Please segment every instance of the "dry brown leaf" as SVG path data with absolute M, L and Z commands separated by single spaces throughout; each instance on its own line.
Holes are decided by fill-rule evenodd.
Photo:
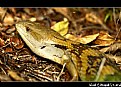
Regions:
M 85 17 L 87 21 L 97 24 L 103 25 L 104 27 L 103 21 L 95 14 L 97 13 L 92 12 L 85 15 L 87 16 Z
M 12 48 L 8 47 L 5 49 L 5 52 L 12 52 L 14 50 Z
M 22 21 L 23 20 L 27 20 L 29 17 L 27 16 L 30 16 L 25 13 L 24 12 L 21 16 Z
M 27 8 L 22 9 L 28 14 L 30 15 L 31 11 L 31 9 Z
M 97 16 L 93 13 L 88 13 L 88 15 L 87 13 L 85 17 L 87 21 L 97 24 L 99 24 L 100 21 L 98 17 L 97 19 Z
M 69 40 L 75 41 L 80 43 L 85 44 L 89 43 L 96 39 L 99 35 L 99 33 L 95 34 L 82 37 L 77 37 L 73 35 L 69 34 L 66 35 L 66 38 L 71 39 Z
M 11 41 L 13 45 L 16 49 L 20 49 L 23 48 L 24 44 L 21 40 L 15 37 L 11 37 L 13 38 L 10 38 L 10 43 Z
M 31 16 L 35 15 L 35 13 L 36 11 L 31 10 L 34 8 L 25 8 L 23 9 L 27 15 L 33 15 Z
M 80 43 L 85 44 L 87 44 L 91 42 L 96 39 L 99 35 L 99 33 L 91 35 L 90 35 L 83 37 L 79 38 Z
M 5 44 L 4 40 L 0 38 L 0 47 L 4 46 Z
M 57 12 L 58 12 L 64 15 L 65 17 L 68 16 L 68 8 L 51 8 L 53 9 Z
M 119 49 L 121 49 L 121 42 L 119 42 L 114 44 L 113 44 L 107 47 L 101 49 L 100 51 L 102 52 L 106 52 L 115 51 Z
M 16 15 L 16 10 L 18 9 L 14 8 L 9 8 L 14 15 Z
M 108 46 L 112 44 L 113 42 L 114 44 L 114 40 L 109 40 L 111 41 L 107 40 L 108 41 L 104 40 L 97 40 L 96 39 L 95 44 L 98 44 L 98 46 Z
M 111 59 L 114 59 L 115 60 L 117 64 L 121 64 L 121 56 L 117 56 L 109 54 L 106 54 L 107 57 Z
M 104 53 L 108 51 L 109 47 L 106 47 L 99 50 L 99 51 Z
M 113 44 L 115 40 L 113 40 L 115 39 L 106 32 L 100 32 L 99 36 L 94 43 L 99 45 L 102 46 L 107 46 Z
M 10 25 L 14 24 L 14 19 L 12 15 L 11 14 L 7 14 L 5 17 L 4 22 L 5 25 Z
M 0 20 L 3 21 L 5 15 L 7 10 L 7 8 L 1 8 L 0 6 Z
M 25 81 L 24 78 L 20 77 L 17 73 L 11 70 L 7 70 L 8 73 L 10 77 L 17 81 Z
M 110 40 L 115 39 L 106 32 L 102 31 L 101 31 L 99 36 L 98 39 L 103 40 Z

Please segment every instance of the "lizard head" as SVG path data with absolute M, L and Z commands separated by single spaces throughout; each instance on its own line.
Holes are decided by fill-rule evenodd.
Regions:
M 18 32 L 20 31 L 23 32 L 21 31 L 25 32 L 28 32 L 32 30 L 37 29 L 39 27 L 39 23 L 37 23 L 29 21 L 22 21 L 20 22 L 19 22 L 15 25 Z

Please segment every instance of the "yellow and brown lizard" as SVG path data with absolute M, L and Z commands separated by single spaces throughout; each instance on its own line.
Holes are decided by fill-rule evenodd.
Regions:
M 66 67 L 73 78 L 71 79 L 77 81 L 79 81 L 78 80 L 80 76 L 81 81 L 117 81 L 121 81 L 120 75 L 121 76 L 119 67 L 117 66 L 116 65 L 115 61 L 113 61 L 106 57 L 105 54 L 104 54 L 96 49 L 83 45 L 77 42 L 74 42 L 70 40 L 65 38 L 55 31 L 44 26 L 43 26 L 39 23 L 27 21 L 21 21 L 23 22 L 19 22 L 16 24 L 16 28 L 18 32 L 29 48 L 36 54 L 44 58 L 46 58 L 62 65 L 65 63 L 66 63 Z M 112 78 L 110 79 L 107 78 Z

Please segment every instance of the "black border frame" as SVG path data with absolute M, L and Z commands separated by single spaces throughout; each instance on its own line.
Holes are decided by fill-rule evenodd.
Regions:
M 0 5 L 2 7 L 121 7 L 121 0 L 1 0 Z

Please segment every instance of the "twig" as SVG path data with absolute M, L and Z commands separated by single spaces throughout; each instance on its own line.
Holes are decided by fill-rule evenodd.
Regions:
M 117 23 L 119 21 L 116 21 L 115 9 L 114 7 L 113 10 L 113 17 L 115 26 L 116 28 L 116 32 L 118 30 Z
M 36 78 L 36 79 L 41 80 L 40 78 L 41 78 L 45 79 L 49 81 L 54 81 L 52 79 L 47 77 L 48 76 L 43 75 L 43 73 L 36 72 L 32 70 L 25 69 L 26 72 L 29 72 L 28 76 L 29 75 Z M 41 74 L 42 74 L 42 75 L 41 76 Z
M 104 65 L 106 60 L 105 56 L 104 58 L 103 58 L 98 71 L 97 74 L 95 81 L 98 81 L 99 78 Z
M 115 41 L 116 40 L 121 30 L 121 27 L 120 27 L 115 37 Z
M 64 62 L 63 67 L 58 77 L 57 76 L 57 81 L 59 81 L 60 77 L 62 74 L 66 65 L 66 62 L 65 64 Z
M 119 20 L 120 22 L 120 18 L 121 12 L 120 13 L 117 21 L 116 21 L 115 8 L 113 8 L 113 16 L 116 29 L 117 33 L 115 37 L 115 41 L 116 40 L 118 36 L 121 29 L 121 26 L 118 30 L 118 25 L 117 27 Z
M 52 67 L 52 64 L 48 66 L 44 69 L 43 68 L 43 72 Z

